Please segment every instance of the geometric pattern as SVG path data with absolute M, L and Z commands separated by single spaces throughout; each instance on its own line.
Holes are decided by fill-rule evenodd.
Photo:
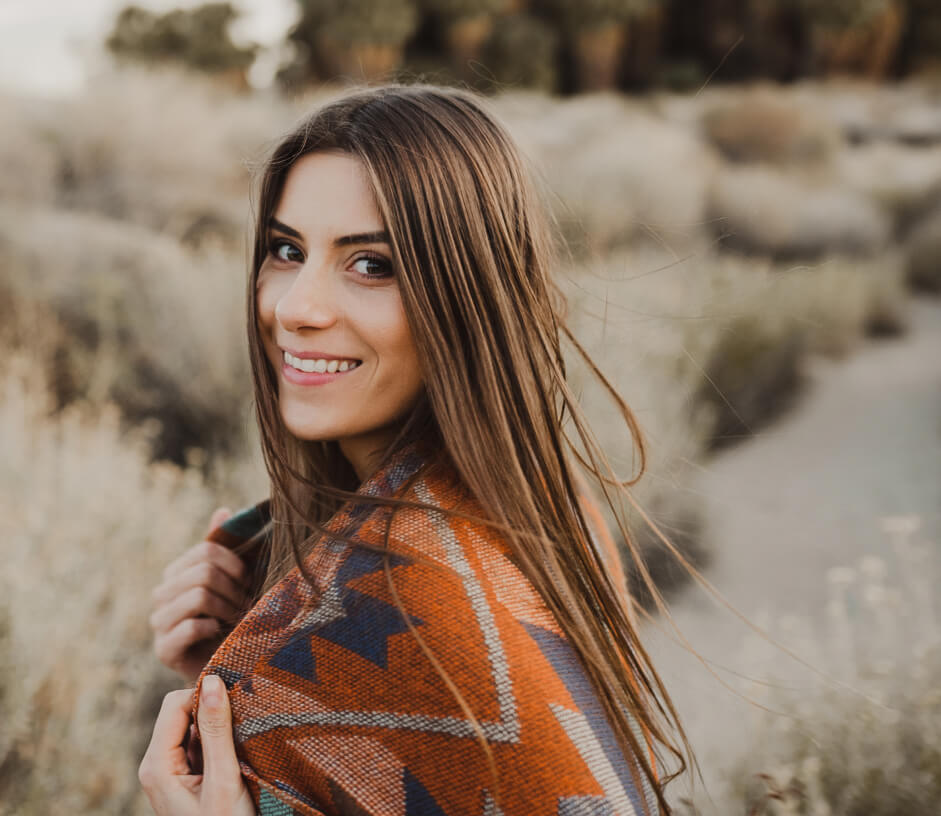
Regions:
M 203 671 L 223 676 L 229 689 L 237 754 L 243 775 L 262 816 L 349 814 L 353 816 L 518 816 L 543 813 L 564 816 L 652 816 L 659 809 L 633 758 L 623 755 L 578 656 L 533 588 L 514 564 L 506 540 L 485 526 L 465 519 L 483 514 L 451 471 L 424 467 L 426 459 L 413 448 L 397 457 L 359 489 L 363 495 L 400 498 L 425 507 L 397 509 L 353 500 L 328 525 L 329 536 L 316 544 L 306 563 L 318 584 L 314 589 L 296 568 L 261 598 L 220 646 Z M 261 504 L 226 521 L 220 534 L 227 543 L 259 534 L 269 516 Z M 498 774 L 494 780 L 483 739 Z

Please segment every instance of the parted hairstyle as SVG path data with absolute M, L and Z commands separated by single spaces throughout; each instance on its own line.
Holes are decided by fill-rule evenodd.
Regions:
M 594 541 L 578 495 L 583 473 L 598 487 L 644 580 L 656 594 L 623 520 L 620 492 L 637 481 L 618 482 L 566 381 L 562 342 L 567 342 L 616 400 L 644 471 L 645 443 L 633 414 L 564 325 L 564 301 L 552 277 L 554 245 L 546 210 L 510 137 L 477 97 L 461 90 L 396 85 L 351 92 L 315 111 L 278 144 L 261 173 L 248 300 L 248 328 L 257 417 L 271 485 L 271 530 L 263 592 L 297 564 L 315 589 L 302 561 L 335 511 L 353 497 L 359 481 L 335 441 L 302 441 L 288 432 L 279 413 L 276 375 L 265 354 L 256 311 L 256 280 L 268 250 L 268 230 L 292 165 L 302 156 L 319 151 L 341 151 L 362 162 L 391 242 L 392 260 L 406 317 L 419 356 L 424 390 L 385 456 L 419 440 L 451 466 L 485 512 L 485 522 L 505 536 L 516 563 L 543 598 L 583 662 L 625 754 L 636 758 L 666 815 L 670 810 L 662 786 L 685 768 L 689 747 L 669 697 L 638 638 L 621 575 L 612 575 Z M 413 627 L 409 628 L 473 723 L 476 718 Z M 639 722 L 653 745 L 655 762 L 630 721 Z M 497 774 L 489 746 L 478 727 L 477 733 L 493 774 Z M 665 752 L 679 769 L 669 776 L 662 772 Z M 394 499 L 372 499 L 396 506 Z

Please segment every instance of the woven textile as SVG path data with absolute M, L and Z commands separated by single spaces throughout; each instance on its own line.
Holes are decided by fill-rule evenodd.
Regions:
M 319 583 L 315 594 L 296 568 L 261 598 L 218 649 L 203 671 L 221 676 L 229 690 L 237 752 L 244 777 L 262 816 L 341 814 L 348 816 L 537 816 L 647 816 L 658 812 L 655 798 L 635 761 L 624 757 L 579 659 L 537 592 L 510 560 L 507 543 L 487 527 L 430 510 L 396 510 L 352 501 L 330 522 L 329 529 L 356 543 L 323 539 L 304 561 Z M 438 469 L 412 480 L 424 461 L 414 450 L 401 455 L 361 487 L 360 494 L 401 498 L 472 515 L 483 515 L 453 474 Z M 395 591 L 408 619 L 467 702 L 492 752 L 500 784 L 500 807 L 495 806 L 492 773 L 472 722 L 421 648 L 398 607 L 383 563 L 387 560 Z M 262 505 L 234 516 L 217 533 L 228 544 L 254 534 L 267 519 Z M 389 556 L 367 548 L 381 548 L 389 528 Z

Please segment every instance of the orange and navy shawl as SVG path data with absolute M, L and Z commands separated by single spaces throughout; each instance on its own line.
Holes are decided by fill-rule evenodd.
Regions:
M 244 778 L 262 816 L 322 815 L 367 816 L 648 816 L 659 813 L 653 792 L 633 758 L 624 757 L 581 661 L 537 592 L 511 560 L 505 540 L 484 525 L 427 510 L 390 508 L 350 501 L 328 525 L 343 538 L 321 540 L 304 562 L 319 583 L 315 594 L 296 568 L 263 596 L 225 640 L 202 672 L 220 675 L 229 689 L 237 754 Z M 453 475 L 439 468 L 427 474 L 421 456 L 405 452 L 361 486 L 360 494 L 400 498 L 480 517 L 482 513 Z M 412 634 L 390 588 L 383 556 L 364 545 L 382 548 L 387 528 L 390 576 L 409 620 L 468 703 L 492 752 L 500 784 L 499 809 L 494 801 L 491 771 L 473 725 Z M 233 516 L 218 532 L 218 539 L 230 544 L 258 533 L 267 520 L 264 504 Z M 416 556 L 432 559 L 434 566 L 421 563 Z

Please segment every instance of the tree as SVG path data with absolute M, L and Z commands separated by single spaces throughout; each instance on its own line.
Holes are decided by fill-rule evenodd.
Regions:
M 288 38 L 297 51 L 294 61 L 280 70 L 279 78 L 286 83 L 350 76 L 368 79 L 380 78 L 395 70 L 401 62 L 404 45 L 418 26 L 419 14 L 415 0 L 297 0 L 300 10 L 300 18 L 289 33 Z
M 157 14 L 134 5 L 127 6 L 118 15 L 106 42 L 107 48 L 118 57 L 148 63 L 174 62 L 202 72 L 234 74 L 244 81 L 246 72 L 254 60 L 258 49 L 257 45 L 239 46 L 232 42 L 229 27 L 239 14 L 229 1 L 203 4 L 188 10 L 176 9 L 164 14 Z

